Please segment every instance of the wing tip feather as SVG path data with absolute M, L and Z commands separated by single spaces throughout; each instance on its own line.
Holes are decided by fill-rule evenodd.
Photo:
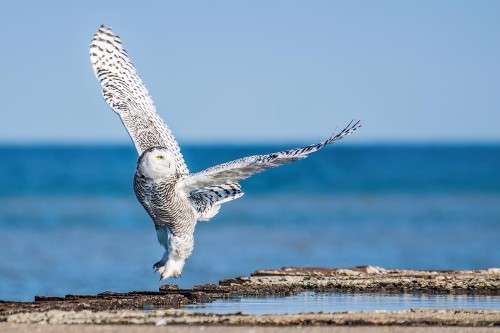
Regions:
M 361 120 L 357 119 L 359 120 L 352 119 L 341 131 L 335 132 L 326 140 L 324 142 L 325 145 L 330 144 L 352 134 L 360 128 L 362 127 Z

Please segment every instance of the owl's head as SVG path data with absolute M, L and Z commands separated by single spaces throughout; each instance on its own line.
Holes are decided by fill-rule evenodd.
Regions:
M 138 168 L 141 173 L 146 177 L 155 179 L 158 178 L 165 178 L 177 175 L 176 174 L 176 170 L 175 157 L 167 148 L 156 147 L 147 150 L 139 157 L 138 164 Z

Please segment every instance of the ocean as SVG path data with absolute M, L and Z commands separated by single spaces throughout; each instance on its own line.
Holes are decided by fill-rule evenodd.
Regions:
M 200 222 L 197 227 L 195 249 L 180 279 L 167 281 L 186 287 L 250 273 L 257 269 L 290 266 L 348 267 L 366 264 L 392 268 L 435 269 L 479 269 L 500 266 L 500 145 L 411 145 L 356 145 L 340 144 L 317 153 L 307 159 L 260 174 L 242 183 L 245 194 L 241 199 L 223 205 L 219 214 L 211 222 Z M 160 282 L 151 267 L 162 255 L 152 223 L 135 198 L 132 187 L 136 156 L 132 146 L 41 146 L 3 145 L 0 149 L 0 300 L 31 300 L 34 295 L 86 294 L 106 291 L 157 290 Z M 182 148 L 191 171 L 243 156 L 277 151 L 294 145 L 195 145 Z

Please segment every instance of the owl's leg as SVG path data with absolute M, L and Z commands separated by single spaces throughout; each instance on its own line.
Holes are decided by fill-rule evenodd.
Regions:
M 165 245 L 164 231 L 163 233 L 160 229 L 157 230 L 159 242 L 167 249 L 162 259 L 155 266 L 156 270 L 160 273 L 162 280 L 171 277 L 178 277 L 181 275 L 186 259 L 191 255 L 194 244 L 194 236 L 193 238 L 194 231 L 180 234 L 174 235 L 167 231 L 167 241 Z
M 158 241 L 162 246 L 165 250 L 165 251 L 161 259 L 153 265 L 153 268 L 155 272 L 159 272 L 160 268 L 164 266 L 167 260 L 168 256 L 168 245 L 169 235 L 170 233 L 167 227 L 157 227 L 156 229 L 157 233 L 157 237 Z

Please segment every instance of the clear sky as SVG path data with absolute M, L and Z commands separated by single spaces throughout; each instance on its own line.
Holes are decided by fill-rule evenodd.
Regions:
M 351 142 L 400 141 L 500 141 L 500 1 L 175 1 L 87 1 L 3 1 L 0 10 L 0 39 L 2 43 L 0 58 L 0 96 L 2 101 L 0 129 L 0 142 L 127 142 L 128 138 L 117 117 L 104 103 L 89 64 L 88 48 L 92 34 L 101 23 L 109 25 L 120 35 L 155 101 L 159 112 L 182 143 L 293 141 L 317 140 L 353 118 L 362 119 L 364 127 Z

